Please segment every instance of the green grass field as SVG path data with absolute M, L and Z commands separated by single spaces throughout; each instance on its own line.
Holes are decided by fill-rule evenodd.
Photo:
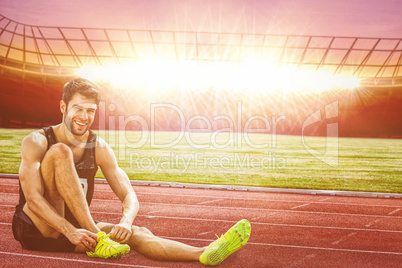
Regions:
M 342 138 L 308 137 L 303 142 L 301 136 L 276 136 L 256 134 L 250 134 L 248 138 L 240 134 L 221 133 L 215 136 L 211 133 L 188 133 L 180 139 L 178 132 L 155 132 L 151 139 L 151 132 L 134 132 L 96 131 L 98 135 L 107 141 L 115 151 L 119 164 L 132 180 L 169 181 L 195 183 L 293 188 L 306 189 L 345 190 L 402 193 L 402 140 L 391 139 Z M 0 129 L 0 173 L 19 173 L 21 140 L 33 130 L 21 129 Z M 255 148 L 251 143 L 267 146 L 265 148 Z M 97 177 L 103 177 L 102 173 L 98 171 Z M 166 146 L 170 143 L 175 143 L 171 146 Z

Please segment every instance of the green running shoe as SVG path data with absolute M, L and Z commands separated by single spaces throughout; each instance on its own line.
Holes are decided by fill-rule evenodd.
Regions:
M 129 246 L 125 244 L 121 244 L 112 240 L 109 238 L 110 236 L 103 232 L 100 232 L 96 235 L 98 235 L 98 242 L 95 249 L 95 252 L 86 252 L 89 257 L 97 257 L 106 259 L 111 258 L 119 258 L 126 254 L 130 252 L 130 248 Z
M 225 259 L 230 255 L 244 246 L 247 242 L 250 236 L 251 230 L 250 222 L 244 219 L 237 223 L 232 227 L 223 235 L 208 246 L 201 255 L 199 259 L 202 264 L 207 265 L 213 266 L 218 265 Z

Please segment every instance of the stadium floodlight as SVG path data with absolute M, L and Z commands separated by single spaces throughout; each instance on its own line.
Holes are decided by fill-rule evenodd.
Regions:
M 191 89 L 196 89 L 211 88 L 226 90 L 246 90 L 251 92 L 270 91 L 280 90 L 286 92 L 298 91 L 302 92 L 323 91 L 335 88 L 348 89 L 353 89 L 359 86 L 359 79 L 353 76 L 337 75 L 323 71 L 307 70 L 299 70 L 295 67 L 284 66 L 280 67 L 259 62 L 204 62 L 198 63 L 194 61 L 183 62 L 179 63 L 174 61 L 150 59 L 123 64 L 113 64 L 101 66 L 84 66 L 76 71 L 76 75 L 95 81 L 102 80 L 108 82 L 115 87 L 124 88 L 128 89 L 132 88 L 148 90 Z

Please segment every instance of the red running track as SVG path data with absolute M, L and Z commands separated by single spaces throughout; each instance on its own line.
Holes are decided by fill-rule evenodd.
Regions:
M 135 225 L 147 227 L 156 235 L 180 241 L 196 246 L 205 246 L 215 239 L 215 234 L 221 235 L 236 222 L 244 217 L 251 222 L 252 230 L 250 239 L 246 246 L 225 260 L 219 267 L 401 267 L 402 259 L 402 199 L 390 199 L 309 195 L 195 189 L 143 186 L 134 186 L 140 202 L 140 211 L 135 221 Z M 50 266 L 65 267 L 121 266 L 136 267 L 204 267 L 196 262 L 175 263 L 150 260 L 133 251 L 119 260 L 89 259 L 85 254 L 36 252 L 25 250 L 13 238 L 11 230 L 12 215 L 18 200 L 18 180 L 0 178 L 1 189 L 0 194 L 0 229 L 3 234 L 0 238 L 0 266 L 46 267 Z M 90 209 L 94 219 L 114 223 L 118 222 L 121 210 L 120 202 L 107 184 L 96 184 L 94 199 Z

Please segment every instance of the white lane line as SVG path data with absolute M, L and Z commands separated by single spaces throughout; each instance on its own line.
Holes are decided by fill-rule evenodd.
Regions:
M 319 226 L 304 225 L 286 224 L 275 223 L 271 223 L 251 222 L 252 225 L 274 226 L 287 227 L 305 228 L 320 229 L 344 230 L 351 231 L 362 231 L 373 232 L 396 233 L 402 233 L 402 231 L 395 230 L 373 229 L 354 228 L 344 227 Z M 140 214 L 136 217 L 155 218 L 169 219 L 178 220 L 198 221 L 207 222 L 218 222 L 223 223 L 221 222 L 228 223 L 237 223 L 237 221 L 235 220 L 210 219 L 194 218 L 184 217 L 162 216 L 158 216 L 142 215 Z M 107 213 L 108 215 L 112 215 L 121 216 L 121 213 Z M 91 211 L 91 213 L 96 214 L 100 214 L 104 215 L 104 212 L 99 212 Z M 4 225 L 11 225 L 11 223 L 0 223 Z
M 336 245 L 344 241 L 353 236 L 357 234 L 357 232 L 353 232 L 351 233 L 347 234 L 349 235 L 344 236 L 338 240 L 335 241 L 330 244 L 335 245 Z
M 375 219 L 375 220 L 365 225 L 365 227 L 369 227 L 372 226 L 382 220 L 383 219 Z
M 54 260 L 65 261 L 83 263 L 88 263 L 101 265 L 114 266 L 136 267 L 156 267 L 154 266 L 132 265 L 130 264 L 113 263 L 109 262 L 102 262 L 83 260 L 75 259 L 71 259 L 59 257 L 37 256 L 39 255 L 26 254 L 20 253 L 6 252 L 0 251 L 0 254 L 10 255 L 26 257 L 40 258 L 43 259 Z
M 375 251 L 364 250 L 348 249 L 331 248 L 317 247 L 304 246 L 294 245 L 288 245 L 278 244 L 262 243 L 248 242 L 247 245 L 269 246 L 278 247 L 300 248 L 305 249 L 325 250 L 332 251 L 334 251 L 353 252 L 362 253 L 385 254 L 396 255 L 402 255 L 402 252 L 395 252 Z M 211 242 L 215 240 L 203 239 L 188 238 L 178 237 L 172 237 L 160 236 L 163 238 L 175 240 L 191 240 L 206 241 Z
M 291 210 L 302 207 L 310 205 L 310 203 L 306 203 L 308 204 L 304 204 L 300 205 L 290 208 Z
M 267 199 L 263 198 L 263 199 L 252 198 L 238 197 L 219 197 L 223 199 L 238 200 L 246 200 L 262 202 L 262 201 L 277 202 L 299 203 L 304 203 L 308 202 L 314 204 L 340 205 L 357 206 L 378 207 L 399 207 L 401 206 L 379 205 L 362 204 L 350 203 L 346 203 L 338 202 L 334 203 L 330 202 L 325 202 L 323 201 L 328 200 L 336 197 L 330 196 L 332 197 L 325 198 L 322 200 L 317 201 L 299 200 Z M 158 193 L 158 196 L 161 195 L 173 196 L 194 197 L 194 195 L 180 194 L 176 194 Z M 137 192 L 136 190 L 137 195 L 155 195 L 155 193 L 141 192 Z M 197 195 L 197 197 L 204 198 L 215 198 L 218 196 L 207 196 Z M 353 196 L 349 196 L 351 197 L 343 197 L 346 198 L 353 198 Z M 399 199 L 395 199 L 396 202 Z
M 320 212 L 310 211 L 290 210 L 268 209 L 255 208 L 235 207 L 224 207 L 218 206 L 220 207 L 214 207 L 224 210 L 234 210 L 232 209 L 241 210 L 253 211 L 276 212 L 283 212 L 309 214 L 329 215 L 342 216 L 367 217 L 385 218 L 398 219 L 402 219 L 402 216 L 382 215 L 359 214 L 336 213 L 334 212 Z M 194 205 L 182 204 L 175 204 L 176 207 L 193 207 L 197 208 L 198 207 L 210 209 L 215 206 Z M 140 202 L 140 204 L 146 204 L 162 206 L 167 204 L 162 203 Z M 121 203 L 120 201 L 114 200 L 93 199 L 93 200 L 105 202 L 106 201 L 109 203 L 113 202 L 117 202 Z M 6 206 L 10 207 L 10 205 L 0 205 L 1 206 Z M 157 210 L 160 211 L 166 211 L 164 210 Z M 100 213 L 105 213 L 104 211 Z
M 334 198 L 332 197 L 329 197 L 322 199 L 317 202 L 323 202 Z
M 277 202 L 300 203 L 304 203 L 308 202 L 312 204 L 318 204 L 335 205 L 358 206 L 379 207 L 383 207 L 398 208 L 401 206 L 395 205 L 380 205 L 372 204 L 374 205 L 366 204 L 347 203 L 343 203 L 335 202 L 337 203 L 319 201 L 293 200 L 270 199 L 255 199 L 251 198 L 233 197 L 234 198 L 228 197 L 219 197 L 223 200 L 227 199 L 230 200 L 245 200 L 263 202 L 267 201 L 268 202 Z M 186 197 L 190 197 L 194 198 L 194 195 L 178 194 L 157 193 L 159 194 L 156 195 L 161 196 L 165 196 Z M 146 195 L 155 195 L 155 193 L 139 192 L 136 191 L 137 196 L 140 198 L 141 194 Z M 196 196 L 198 197 L 207 199 L 208 198 L 217 198 L 217 196 Z M 95 194 L 97 192 L 105 192 L 113 194 L 113 192 L 105 190 L 95 190 Z M 0 193 L 1 196 L 1 194 L 8 195 L 13 195 L 17 196 L 20 194 L 10 193 Z M 329 198 L 333 198 L 335 197 L 331 197 Z
M 336 197 L 329 197 L 322 200 L 316 201 L 298 200 L 294 200 L 272 199 L 257 199 L 253 198 L 235 197 L 221 197 L 222 199 L 237 200 L 246 200 L 262 202 L 262 201 L 275 202 L 280 202 L 299 203 L 303 203 L 308 202 L 314 204 L 318 204 L 339 205 L 358 206 L 379 207 L 401 207 L 396 205 L 395 206 L 387 205 L 379 205 L 361 204 L 351 203 L 333 202 L 335 203 L 329 202 L 325 202 L 323 201 L 328 200 Z M 158 193 L 158 197 L 160 195 L 170 196 L 187 197 L 194 197 L 194 195 L 178 194 Z M 138 195 L 155 195 L 155 193 L 141 192 L 136 191 L 137 196 Z M 218 196 L 198 196 L 196 197 L 205 198 L 215 198 Z M 98 190 L 101 191 L 103 190 Z M 352 198 L 354 197 L 349 197 Z
M 200 236 L 212 233 L 212 231 L 207 231 L 209 232 L 204 232 L 197 234 Z
M 252 225 L 260 225 L 275 226 L 288 227 L 307 228 L 318 229 L 316 228 L 324 229 L 345 230 L 361 231 L 376 232 L 397 233 L 402 233 L 402 231 L 394 230 L 372 229 L 354 228 L 342 227 L 320 226 L 299 225 L 285 224 L 273 223 L 269 223 L 251 222 Z M 236 223 L 237 221 L 226 220 L 212 219 L 189 218 L 185 217 L 181 217 L 161 216 L 156 216 L 154 217 L 158 217 L 166 219 L 178 219 L 182 220 L 205 221 L 219 222 Z M 141 217 L 144 215 L 137 215 Z
M 197 203 L 197 205 L 198 205 L 211 203 L 220 201 L 223 199 L 215 199 L 217 200 L 213 200 Z
M 377 215 L 363 214 L 353 214 L 343 213 L 327 212 L 305 211 L 295 210 L 273 209 L 254 208 L 240 207 L 230 207 L 218 206 L 220 207 L 215 207 L 224 210 L 234 210 L 232 209 L 239 210 L 257 211 L 272 212 L 288 212 L 293 213 L 316 214 L 329 215 L 344 216 L 348 216 L 369 217 L 377 217 L 398 219 L 402 218 L 402 216 Z M 197 205 L 181 204 L 175 204 L 175 206 L 180 207 L 192 207 L 196 208 L 198 207 L 210 209 L 214 206 L 211 206 Z M 144 202 L 140 202 L 140 204 L 146 204 L 162 206 L 167 204 L 164 203 Z M 108 200 L 106 201 L 111 202 L 112 201 Z M 101 201 L 105 201 L 106 200 L 99 200 Z M 94 199 L 92 200 L 96 200 L 98 199 Z
M 396 209 L 393 211 L 389 213 L 388 214 L 388 215 L 392 215 L 400 211 L 401 209 L 402 208 L 397 208 L 399 209 Z

